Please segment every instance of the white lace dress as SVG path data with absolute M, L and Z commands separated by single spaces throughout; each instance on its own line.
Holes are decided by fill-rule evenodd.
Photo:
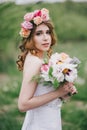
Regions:
M 34 109 L 27 111 L 26 114 L 24 122 L 22 128 L 22 130 L 62 130 L 61 121 L 61 107 L 62 103 L 60 99 L 56 99 L 44 105 Z M 43 86 L 41 83 L 40 86 L 39 84 L 35 93 L 35 96 L 41 95 L 47 93 L 51 91 L 53 91 L 53 87 L 49 86 Z

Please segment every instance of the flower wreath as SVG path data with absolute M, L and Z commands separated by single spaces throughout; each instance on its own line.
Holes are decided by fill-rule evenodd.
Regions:
M 44 8 L 40 10 L 35 10 L 34 12 L 26 13 L 24 16 L 24 21 L 25 22 L 21 23 L 21 29 L 20 33 L 19 33 L 21 37 L 26 38 L 30 35 L 31 29 L 33 29 L 33 24 L 36 24 L 37 26 L 43 22 L 48 21 L 50 19 L 49 16 L 49 11 L 45 8 Z

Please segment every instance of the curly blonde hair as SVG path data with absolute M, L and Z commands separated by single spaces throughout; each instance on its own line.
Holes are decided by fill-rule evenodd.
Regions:
M 22 38 L 22 43 L 19 47 L 21 51 L 21 52 L 18 56 L 18 60 L 16 61 L 18 68 L 20 71 L 23 70 L 24 63 L 26 56 L 28 53 L 29 52 L 33 55 L 38 56 L 38 51 L 34 44 L 33 39 L 34 33 L 37 27 L 38 26 L 34 25 L 32 30 L 31 31 L 31 32 L 28 38 Z M 52 40 L 52 42 L 50 48 L 47 52 L 47 56 L 50 57 L 52 53 L 52 46 L 55 45 L 57 39 L 56 38 L 53 25 L 51 21 L 46 21 L 48 22 L 43 22 L 47 27 L 48 25 L 49 31 L 50 29 L 50 33 Z

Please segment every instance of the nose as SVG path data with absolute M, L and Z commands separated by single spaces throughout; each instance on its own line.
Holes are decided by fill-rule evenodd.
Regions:
M 48 38 L 47 34 L 43 34 L 43 40 L 47 40 Z

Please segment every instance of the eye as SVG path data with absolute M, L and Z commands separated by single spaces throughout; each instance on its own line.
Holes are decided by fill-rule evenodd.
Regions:
M 42 33 L 39 32 L 37 32 L 36 35 L 38 36 Z
M 42 34 L 42 32 L 40 31 L 39 31 L 34 34 L 38 36 Z
M 46 34 L 51 34 L 51 32 L 52 31 L 48 30 L 47 29 Z

